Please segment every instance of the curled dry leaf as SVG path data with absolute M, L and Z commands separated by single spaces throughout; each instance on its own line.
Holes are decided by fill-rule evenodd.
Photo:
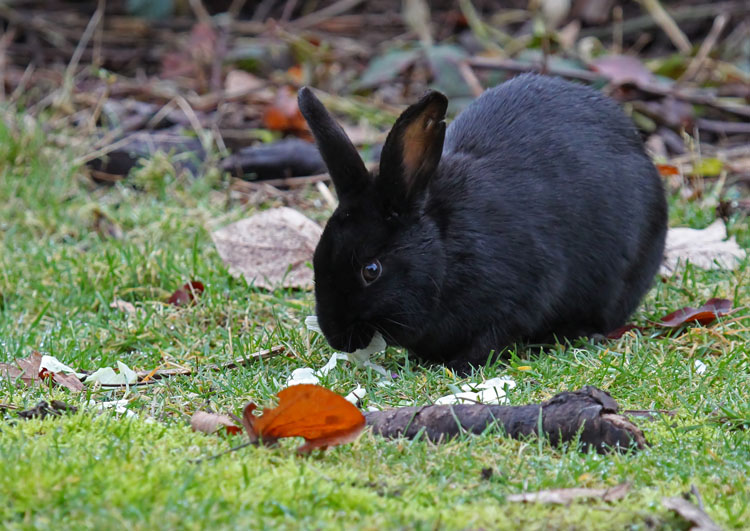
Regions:
M 177 306 L 186 306 L 194 302 L 197 297 L 204 292 L 204 286 L 202 282 L 196 280 L 192 280 L 184 285 L 173 293 L 167 301 L 170 304 Z
M 665 327 L 676 328 L 691 322 L 696 322 L 703 325 L 709 324 L 721 316 L 728 314 L 732 308 L 732 303 L 729 299 L 716 298 L 712 298 L 699 308 L 685 307 L 671 313 L 662 317 L 658 324 Z
M 323 230 L 316 223 L 297 211 L 286 207 L 267 210 L 213 232 L 211 236 L 224 263 L 228 265 L 230 273 L 236 276 L 242 275 L 250 284 L 267 289 L 278 287 L 311 289 L 313 285 L 313 271 L 307 264 L 312 260 L 313 252 Z
M 272 444 L 283 437 L 303 437 L 306 443 L 297 449 L 299 453 L 307 453 L 316 448 L 324 448 L 353 441 L 365 427 L 365 418 L 360 411 L 343 397 L 325 388 L 316 385 L 302 384 L 284 389 L 278 393 L 279 403 L 276 408 L 265 408 L 261 416 L 252 414 L 257 406 L 252 402 L 244 408 L 242 422 L 252 442 L 260 440 L 265 444 Z
M 241 427 L 237 426 L 229 415 L 212 413 L 201 411 L 196 411 L 191 418 L 191 426 L 194 431 L 210 434 L 214 433 L 223 427 L 226 432 L 230 434 L 235 434 L 240 433 Z
M 652 322 L 653 325 L 665 328 L 678 328 L 684 325 L 696 322 L 702 325 L 710 324 L 718 318 L 726 315 L 730 313 L 732 309 L 732 303 L 729 299 L 716 298 L 712 298 L 699 308 L 685 307 L 670 313 L 662 317 L 660 321 Z M 647 331 L 649 327 L 632 324 L 625 324 L 606 335 L 607 339 L 618 339 L 631 330 Z

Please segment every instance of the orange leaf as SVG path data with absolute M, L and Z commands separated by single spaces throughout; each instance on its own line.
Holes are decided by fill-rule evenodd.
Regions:
M 290 88 L 285 86 L 278 91 L 274 103 L 267 107 L 263 116 L 263 123 L 267 129 L 288 133 L 294 133 L 304 136 L 308 131 L 307 124 L 298 107 L 296 95 Z
M 271 444 L 283 437 L 303 437 L 307 443 L 298 448 L 298 453 L 307 453 L 316 448 L 324 448 L 353 441 L 365 427 L 365 418 L 359 410 L 341 396 L 321 386 L 306 384 L 301 384 L 284 389 L 278 393 L 279 403 L 276 408 L 266 408 L 261 416 L 252 415 L 257 406 L 250 402 L 243 411 L 243 424 L 252 442 L 261 439 L 264 444 Z
M 679 175 L 679 170 L 676 166 L 667 164 L 656 164 L 657 169 L 661 176 L 670 176 Z

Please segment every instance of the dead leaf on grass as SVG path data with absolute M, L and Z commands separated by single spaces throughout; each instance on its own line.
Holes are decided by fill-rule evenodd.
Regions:
M 74 392 L 79 392 L 83 390 L 83 385 L 80 379 L 73 374 L 57 373 L 53 373 L 43 370 L 41 376 L 42 378 L 49 377 L 56 383 Z
M 311 260 L 322 230 L 316 223 L 295 210 L 285 207 L 268 210 L 229 225 L 212 233 L 211 236 L 222 259 L 229 267 L 229 272 L 236 276 L 242 275 L 250 284 L 267 289 L 278 287 L 312 289 L 313 283 L 313 271 L 307 264 Z
M 14 363 L 0 363 L 0 376 L 12 379 L 21 378 L 26 385 L 30 385 L 40 380 L 40 365 L 42 361 L 42 356 L 39 352 L 35 351 L 28 357 L 14 360 Z
M 189 281 L 191 282 L 186 283 L 172 294 L 167 301 L 167 303 L 177 306 L 186 306 L 193 303 L 200 294 L 202 294 L 205 288 L 202 282 L 195 280 Z
M 213 434 L 223 427 L 228 434 L 236 434 L 241 432 L 242 428 L 236 425 L 232 418 L 228 415 L 198 411 L 191 416 L 191 426 L 193 430 L 207 434 Z
M 696 322 L 702 325 L 710 324 L 718 318 L 729 314 L 732 309 L 732 303 L 729 299 L 715 298 L 711 298 L 703 305 L 698 308 L 686 307 L 679 309 L 664 316 L 658 321 L 652 321 L 650 325 L 666 328 L 678 328 L 691 323 Z M 638 330 L 641 332 L 645 332 L 649 330 L 650 326 L 639 326 L 631 323 L 622 326 L 612 331 L 606 335 L 607 339 L 618 339 L 630 330 Z
M 559 504 L 566 505 L 576 500 L 597 498 L 607 502 L 617 501 L 623 498 L 629 491 L 631 487 L 629 483 L 623 483 L 614 487 L 606 489 L 580 488 L 578 487 L 546 490 L 508 495 L 507 500 L 514 502 Z
M 132 315 L 136 313 L 136 308 L 132 303 L 119 299 L 115 299 L 109 306 L 110 308 L 119 310 L 129 315 Z
M 684 519 L 693 524 L 690 531 L 720 531 L 721 529 L 701 508 L 681 497 L 662 498 L 662 503 L 666 508 L 675 512 Z
M 252 442 L 260 440 L 264 444 L 272 444 L 283 437 L 303 437 L 306 443 L 298 448 L 298 453 L 307 453 L 316 448 L 325 448 L 354 441 L 365 426 L 365 418 L 357 408 L 343 397 L 321 386 L 306 384 L 300 384 L 284 389 L 278 393 L 279 403 L 276 408 L 265 408 L 260 416 L 252 414 L 257 407 L 254 403 L 250 403 L 244 408 L 242 421 L 246 431 Z
M 664 327 L 675 328 L 679 327 L 691 322 L 696 322 L 703 325 L 709 324 L 721 316 L 727 315 L 732 310 L 732 303 L 729 299 L 716 298 L 712 298 L 699 308 L 685 307 L 664 316 L 657 324 Z
M 719 219 L 705 229 L 677 228 L 668 229 L 665 251 L 660 271 L 662 275 L 670 276 L 678 269 L 679 265 L 688 262 L 697 267 L 704 269 L 722 269 L 733 270 L 737 268 L 739 262 L 746 257 L 746 252 L 737 243 L 734 236 L 728 239 L 726 228 L 723 221 Z

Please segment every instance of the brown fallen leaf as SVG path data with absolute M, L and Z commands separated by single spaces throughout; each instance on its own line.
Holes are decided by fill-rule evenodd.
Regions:
M 673 328 L 679 327 L 691 322 L 696 322 L 703 325 L 709 324 L 721 316 L 727 315 L 732 308 L 732 303 L 729 299 L 716 298 L 712 298 L 699 308 L 685 307 L 664 316 L 657 324 L 664 327 Z
M 219 254 L 231 273 L 236 276 L 242 275 L 250 284 L 267 289 L 273 289 L 277 287 L 312 289 L 313 283 L 313 271 L 307 264 L 312 260 L 313 252 L 323 230 L 316 223 L 297 211 L 286 207 L 282 207 L 264 211 L 215 231 L 211 235 Z
M 692 524 L 691 531 L 721 531 L 721 528 L 699 507 L 681 497 L 676 497 L 666 498 L 662 498 L 662 503 L 666 508 L 675 512 L 680 516 Z
M 607 502 L 617 501 L 625 497 L 632 486 L 628 483 L 623 483 L 614 487 L 606 489 L 578 488 L 580 487 L 545 490 L 534 492 L 529 492 L 509 495 L 506 500 L 514 502 L 559 504 L 566 505 L 576 500 L 597 498 Z
M 704 269 L 722 269 L 733 270 L 737 268 L 739 262 L 746 257 L 746 252 L 737 243 L 734 236 L 728 239 L 725 224 L 720 218 L 705 229 L 677 228 L 670 228 L 667 234 L 665 251 L 660 273 L 666 276 L 670 276 L 678 269 L 679 265 L 688 262 L 697 267 Z
M 208 434 L 213 434 L 223 427 L 226 432 L 230 434 L 236 434 L 241 432 L 242 428 L 236 424 L 230 416 L 222 414 L 212 413 L 201 411 L 196 411 L 191 418 L 191 426 L 192 430 Z
M 729 314 L 732 309 L 732 303 L 729 299 L 716 298 L 712 298 L 699 308 L 687 307 L 679 309 L 664 316 L 658 321 L 654 321 L 650 322 L 653 326 L 672 329 L 695 322 L 704 325 L 710 324 L 718 318 Z M 631 323 L 622 326 L 607 334 L 607 339 L 618 339 L 623 336 L 627 331 L 636 330 L 643 332 L 649 331 L 650 326 L 639 326 Z
M 205 287 L 201 281 L 193 280 L 184 284 L 184 285 L 173 293 L 167 301 L 167 303 L 177 306 L 186 306 L 194 302 L 197 296 L 203 293 Z
M 33 351 L 29 357 L 21 359 L 17 359 L 12 363 L 0 363 L 0 377 L 6 377 L 12 379 L 20 378 L 27 386 L 40 381 L 39 368 L 42 360 L 42 356 L 38 351 Z
M 365 426 L 365 418 L 360 411 L 343 397 L 321 386 L 306 384 L 290 386 L 278 393 L 279 403 L 276 408 L 265 408 L 260 416 L 252 414 L 257 407 L 253 402 L 245 406 L 242 419 L 245 429 L 252 442 L 260 441 L 264 444 L 272 444 L 283 437 L 303 437 L 306 443 L 298 448 L 298 453 L 307 453 L 316 448 L 325 448 L 354 441 Z
M 49 372 L 43 369 L 40 373 L 40 378 L 50 378 L 56 383 L 74 392 L 79 392 L 83 390 L 83 384 L 77 376 L 73 374 L 57 373 Z

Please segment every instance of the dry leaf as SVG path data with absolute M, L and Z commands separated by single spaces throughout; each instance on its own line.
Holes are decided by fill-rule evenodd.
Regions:
M 135 306 L 131 303 L 120 299 L 116 299 L 110 304 L 110 308 L 116 309 L 130 315 L 135 314 L 136 310 Z
M 607 489 L 577 488 L 579 487 L 546 490 L 509 495 L 506 499 L 513 502 L 541 503 L 558 504 L 566 505 L 576 500 L 596 498 L 609 502 L 621 499 L 627 494 L 630 489 L 630 483 L 623 483 L 611 488 Z
M 231 417 L 227 415 L 212 413 L 201 411 L 196 411 L 191 418 L 191 426 L 194 431 L 210 434 L 214 433 L 223 427 L 228 434 L 239 434 L 242 428 L 236 425 Z
M 205 288 L 202 282 L 196 280 L 192 280 L 184 285 L 173 293 L 167 301 L 167 303 L 177 306 L 186 306 L 194 302 L 197 296 L 203 293 Z
M 211 236 L 222 259 L 229 267 L 230 273 L 236 276 L 242 275 L 250 284 L 267 289 L 278 287 L 311 289 L 313 285 L 313 271 L 307 264 L 311 260 L 322 230 L 316 223 L 295 210 L 285 207 L 265 211 L 227 226 L 212 233 Z
M 732 308 L 732 303 L 729 299 L 712 298 L 699 308 L 687 307 L 679 309 L 664 316 L 658 322 L 651 322 L 652 325 L 660 326 L 666 328 L 678 328 L 684 325 L 696 322 L 703 325 L 710 324 L 719 317 L 729 314 Z M 607 339 L 618 339 L 623 336 L 626 332 L 633 330 L 638 330 L 642 332 L 649 330 L 648 326 L 639 326 L 631 323 L 622 326 L 607 334 Z
M 365 427 L 365 419 L 360 411 L 343 397 L 325 388 L 316 385 L 302 384 L 284 389 L 278 393 L 279 403 L 276 408 L 265 408 L 261 416 L 252 414 L 257 406 L 251 402 L 243 409 L 243 424 L 252 442 L 260 439 L 265 444 L 274 444 L 279 438 L 290 437 L 303 437 L 306 443 L 297 449 L 299 453 L 307 453 L 316 448 L 324 448 L 353 441 Z
M 703 325 L 709 324 L 717 319 L 715 318 L 728 314 L 732 308 L 732 303 L 729 299 L 711 298 L 700 308 L 685 307 L 662 317 L 658 324 L 665 327 L 675 328 L 691 322 L 697 322 Z
M 746 251 L 740 248 L 733 236 L 727 240 L 726 228 L 723 221 L 719 219 L 705 229 L 673 228 L 668 230 L 665 251 L 660 273 L 667 276 L 671 275 L 675 272 L 679 265 L 689 261 L 692 265 L 705 269 L 721 269 L 735 270 L 740 261 L 746 257 Z
M 74 392 L 79 392 L 83 390 L 83 384 L 79 378 L 73 374 L 57 373 L 47 373 L 50 374 L 54 382 Z
M 40 380 L 40 365 L 42 361 L 42 356 L 38 351 L 33 351 L 29 357 L 22 359 L 16 359 L 14 363 L 0 363 L 0 377 L 6 377 L 12 379 L 21 378 L 26 385 L 30 385 Z
M 691 531 L 720 531 L 721 529 L 702 509 L 681 497 L 674 497 L 670 498 L 663 498 L 662 503 L 666 508 L 674 511 L 686 520 L 692 524 Z
M 225 81 L 225 95 L 229 98 L 238 97 L 249 93 L 259 89 L 265 86 L 266 82 L 256 76 L 241 70 L 232 70 L 227 73 Z
M 284 86 L 277 91 L 276 98 L 273 104 L 269 105 L 266 109 L 263 116 L 263 123 L 266 128 L 276 131 L 296 133 L 299 136 L 307 138 L 310 134 L 306 122 L 299 109 L 296 94 L 290 87 Z
M 597 59 L 591 62 L 592 69 L 608 78 L 613 85 L 622 85 L 627 83 L 631 83 L 637 85 L 647 85 L 651 84 L 655 81 L 655 77 L 651 71 L 637 58 L 632 56 L 618 55 L 609 55 Z

